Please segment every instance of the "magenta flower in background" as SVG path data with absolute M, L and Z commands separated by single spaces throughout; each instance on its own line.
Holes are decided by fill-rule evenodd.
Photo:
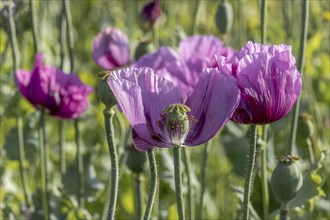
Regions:
M 96 63 L 97 64 L 104 69 L 110 70 L 127 65 L 131 62 L 130 47 L 128 37 L 124 33 L 117 29 L 111 27 L 107 27 L 94 38 L 93 43 L 93 58 Z
M 162 47 L 152 54 L 147 54 L 143 56 L 132 65 L 135 67 L 149 67 L 153 69 L 157 75 L 161 76 L 176 84 L 184 95 L 183 98 L 185 98 L 192 92 L 194 87 L 197 83 L 204 69 L 208 67 L 212 67 L 216 66 L 215 54 L 217 53 L 222 55 L 229 59 L 234 54 L 234 50 L 228 47 L 225 47 L 222 41 L 213 36 L 201 35 L 189 37 L 182 40 L 179 44 L 179 54 L 173 49 L 169 47 Z
M 38 109 L 43 109 L 49 114 L 60 118 L 69 119 L 78 118 L 88 107 L 88 103 L 87 96 L 93 91 L 92 87 L 86 85 L 82 83 L 77 75 L 64 73 L 60 70 L 51 66 L 45 66 L 43 63 L 43 54 L 37 54 L 34 68 L 32 71 L 22 70 L 18 70 L 15 75 L 16 79 L 16 83 L 21 93 L 32 105 Z
M 241 101 L 231 120 L 239 123 L 250 124 L 265 124 L 273 122 L 282 118 L 290 111 L 300 94 L 302 83 L 300 74 L 296 68 L 295 59 L 291 53 L 291 47 L 283 44 L 270 46 L 249 42 L 239 51 L 235 52 L 234 56 L 230 64 L 226 64 L 224 57 L 218 55 L 219 69 L 230 71 L 237 78 L 239 87 L 241 91 Z
M 179 86 L 161 76 L 156 75 L 153 69 L 149 68 L 128 68 L 120 70 L 113 71 L 108 79 L 108 83 L 114 94 L 120 107 L 126 116 L 133 129 L 133 137 L 136 148 L 142 151 L 151 149 L 155 147 L 171 147 L 175 145 L 194 146 L 202 144 L 212 138 L 224 125 L 231 117 L 239 102 L 240 93 L 236 83 L 236 79 L 228 73 L 224 71 L 221 72 L 214 68 L 205 70 L 195 88 L 185 101 L 183 99 L 184 94 L 181 93 Z M 173 106 L 180 110 L 184 110 L 184 114 L 176 112 L 169 111 Z

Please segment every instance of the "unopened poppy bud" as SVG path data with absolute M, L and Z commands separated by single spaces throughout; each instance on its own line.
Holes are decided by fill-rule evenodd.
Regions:
M 314 133 L 315 128 L 314 127 L 312 120 L 312 115 L 311 115 L 307 113 L 303 113 L 299 115 L 298 128 L 297 133 L 299 137 L 305 139 L 305 140 L 311 137 Z
M 128 149 L 128 154 L 126 162 L 126 164 L 128 168 L 131 172 L 135 174 L 139 174 L 143 172 L 145 170 L 146 166 L 147 156 L 146 158 L 146 153 L 141 151 L 136 150 L 133 146 L 130 146 Z
M 187 112 L 190 112 L 190 108 L 183 104 L 170 104 L 169 106 L 163 109 L 163 114 L 161 115 L 161 119 L 156 123 L 163 129 L 164 135 L 168 142 L 172 144 L 177 146 L 181 145 L 184 141 L 189 132 L 190 128 L 190 121 L 191 117 L 187 116 Z
M 138 60 L 142 55 L 151 53 L 155 50 L 155 46 L 154 45 L 150 39 L 145 39 L 141 40 L 136 48 L 135 53 L 135 60 Z
M 302 175 L 299 167 L 296 162 L 300 158 L 295 156 L 287 155 L 289 156 L 284 156 L 276 158 L 279 162 L 274 171 L 271 178 L 271 186 L 272 190 L 276 197 L 282 204 L 286 204 L 295 197 L 301 188 L 303 183 Z
M 104 71 L 97 74 L 97 75 L 100 79 L 98 83 L 97 90 L 97 96 L 100 101 L 106 106 L 108 107 L 112 107 L 117 104 L 116 98 L 114 96 L 109 86 L 108 87 L 107 79 L 109 75 L 110 72 L 106 71 Z
M 216 13 L 215 20 L 217 26 L 221 34 L 223 34 L 227 33 L 231 30 L 233 19 L 233 13 L 231 4 L 226 0 L 222 0 L 219 5 Z
M 157 20 L 158 20 L 161 15 L 160 0 L 155 0 L 145 5 L 142 10 L 140 16 L 140 27 L 144 30 L 148 30 L 153 27 L 153 26 Z

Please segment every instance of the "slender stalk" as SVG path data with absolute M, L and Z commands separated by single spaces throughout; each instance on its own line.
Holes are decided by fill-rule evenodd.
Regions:
M 28 209 L 30 207 L 29 196 L 28 198 L 27 187 L 27 178 L 26 173 L 24 168 L 25 156 L 25 152 L 24 148 L 25 148 L 24 144 L 23 129 L 23 125 L 22 118 L 18 116 L 17 121 L 18 138 L 19 152 L 19 164 L 20 170 L 19 168 L 22 185 L 24 196 L 25 203 Z
M 35 10 L 35 0 L 30 0 L 29 2 L 30 6 L 30 10 L 32 25 L 33 40 L 34 42 L 35 52 L 40 52 L 40 43 L 38 27 L 37 23 L 37 18 Z
M 180 220 L 184 220 L 185 218 L 184 206 L 183 201 L 182 187 L 181 172 L 181 146 L 175 146 L 173 147 L 174 167 L 174 174 L 176 197 L 177 204 L 178 218 Z
M 199 201 L 199 205 L 197 215 L 197 219 L 202 219 L 203 204 L 205 189 L 206 170 L 206 168 L 208 159 L 208 155 L 210 143 L 210 141 L 208 142 L 206 142 L 203 149 L 203 157 L 201 169 L 201 175 L 200 179 L 201 185 Z
M 300 42 L 299 55 L 297 65 L 298 70 L 302 76 L 303 74 L 303 68 L 305 56 L 305 50 L 307 42 L 308 18 L 309 20 L 309 0 L 305 0 L 303 1 L 302 14 L 302 26 L 300 38 Z M 300 98 L 299 96 L 294 107 L 293 108 L 293 113 L 292 117 L 291 126 L 290 136 L 288 150 L 288 155 L 292 155 L 293 148 L 295 144 L 298 120 L 299 111 L 300 107 Z
M 44 214 L 44 219 L 48 220 L 50 219 L 49 206 L 48 190 L 47 169 L 47 155 L 45 143 L 45 128 L 44 115 L 43 111 L 40 112 L 39 131 L 38 130 L 39 138 L 40 158 L 41 177 L 41 181 L 42 199 L 42 203 Z
M 13 3 L 10 5 L 8 5 L 9 21 L 9 27 L 10 25 L 9 32 L 9 36 L 12 49 L 13 67 L 13 77 L 15 74 L 17 69 L 20 62 L 20 58 L 19 53 L 17 41 L 16 31 L 16 27 L 14 18 L 14 14 L 13 9 L 14 5 Z
M 267 27 L 266 29 L 267 17 L 267 0 L 261 0 L 261 14 L 260 18 L 261 30 L 261 42 L 262 44 L 266 43 L 266 35 Z
M 83 209 L 85 201 L 84 196 L 85 191 L 84 188 L 85 188 L 84 183 L 84 173 L 83 160 L 83 156 L 81 144 L 81 140 L 79 128 L 79 121 L 77 118 L 74 122 L 75 130 L 75 143 L 77 147 L 77 158 L 78 176 L 78 197 L 79 207 Z
M 60 29 L 60 40 L 59 38 L 60 46 L 60 69 L 63 70 L 64 68 L 65 48 L 66 25 L 65 15 L 64 4 L 61 11 L 61 12 L 59 16 L 60 22 L 59 31 Z M 63 120 L 59 120 L 58 124 L 59 130 L 58 128 L 59 138 L 60 158 L 60 169 L 62 176 L 66 171 L 66 162 L 64 146 L 65 136 L 65 129 L 64 122 Z
M 285 203 L 283 206 L 283 203 L 280 209 L 280 220 L 287 220 L 288 218 L 288 210 L 289 212 L 288 207 Z
M 249 153 L 248 162 L 247 173 L 245 181 L 244 189 L 243 208 L 243 220 L 247 220 L 250 218 L 249 217 L 250 196 L 253 183 L 252 181 L 253 179 L 253 174 L 256 156 L 256 152 L 257 132 L 256 126 L 255 124 L 251 124 L 249 129 L 250 141 Z
M 268 125 L 264 125 L 263 128 L 263 140 L 265 144 L 265 145 L 261 147 L 261 180 L 262 194 L 263 214 L 263 219 L 268 219 L 269 207 L 269 191 L 268 186 L 267 167 L 267 135 Z
M 77 149 L 77 157 L 78 173 L 79 177 L 78 180 L 79 200 L 79 204 L 80 208 L 84 208 L 84 179 L 83 170 L 84 172 L 83 163 L 83 157 L 81 149 L 80 140 L 79 124 L 79 120 L 75 118 L 74 124 L 76 137 L 75 137 Z M 70 73 L 74 73 L 74 47 L 73 28 L 71 14 L 70 8 L 69 1 L 65 0 L 63 0 L 63 6 L 67 27 L 67 37 L 69 54 L 70 62 Z
M 113 118 L 115 113 L 113 109 L 111 108 L 106 107 L 103 112 L 104 116 L 104 120 L 106 133 L 107 142 L 108 144 L 111 163 L 111 180 L 110 197 L 108 207 L 108 214 L 107 219 L 109 219 L 113 220 L 115 215 L 115 209 L 117 200 L 118 184 L 119 175 L 117 154 L 115 144 L 114 133 Z
M 134 174 L 134 179 L 135 197 L 135 205 L 137 217 L 137 219 L 142 219 L 142 211 L 143 197 L 143 193 L 142 184 L 143 176 L 140 174 L 136 174 L 135 176 Z
M 198 25 L 198 11 L 201 1 L 199 0 L 195 0 L 194 8 L 194 12 L 193 16 L 194 15 L 192 27 L 192 34 L 196 34 Z
M 58 123 L 59 142 L 60 154 L 60 169 L 62 176 L 66 171 L 66 162 L 64 146 L 64 141 L 65 137 L 64 130 L 64 122 L 61 120 L 59 120 Z
M 154 151 L 153 149 L 147 151 L 147 154 L 149 162 L 151 179 L 150 188 L 147 204 L 144 216 L 144 220 L 148 220 L 151 218 L 151 214 L 155 199 L 157 187 L 158 185 L 158 178 L 156 161 Z
M 190 158 L 189 152 L 187 152 L 188 150 L 188 148 L 184 148 L 186 149 L 183 149 L 183 159 L 185 167 L 185 171 L 187 176 L 188 197 L 188 219 L 194 219 L 194 210 L 195 212 L 194 205 L 193 193 L 192 182 L 192 174 Z

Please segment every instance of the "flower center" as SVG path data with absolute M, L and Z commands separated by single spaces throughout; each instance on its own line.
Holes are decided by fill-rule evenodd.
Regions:
M 160 120 L 157 121 L 157 125 L 161 128 L 166 139 L 170 144 L 178 146 L 183 144 L 190 130 L 190 121 L 191 121 L 195 120 L 193 116 L 187 116 L 187 112 L 190 112 L 190 108 L 183 104 L 170 104 L 170 105 L 163 109 L 163 110 L 160 116 Z

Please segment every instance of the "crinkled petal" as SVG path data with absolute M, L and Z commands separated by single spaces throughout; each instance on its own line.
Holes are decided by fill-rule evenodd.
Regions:
M 224 125 L 231 117 L 239 102 L 240 97 L 240 93 L 238 88 L 236 79 L 228 73 L 219 71 L 213 68 L 211 69 L 206 69 L 192 94 L 187 100 L 186 105 L 191 108 L 190 115 L 195 117 L 196 121 L 191 123 L 191 130 L 186 139 L 185 145 L 189 146 L 193 146 L 201 144 L 207 141 L 213 137 Z
M 280 57 L 272 57 L 270 54 L 261 53 L 243 57 L 239 62 L 237 69 L 239 73 L 238 82 L 241 89 L 241 101 L 239 106 L 233 116 L 232 120 L 241 123 L 246 123 L 263 124 L 273 122 L 283 117 L 290 111 L 299 95 L 301 88 L 301 78 L 299 73 L 294 66 L 290 65 Z
M 123 70 L 113 71 L 109 78 L 108 83 L 116 98 L 120 107 L 135 131 L 143 140 L 152 145 L 156 145 L 162 147 L 167 147 L 168 145 L 165 140 L 161 131 L 157 124 L 163 109 L 172 103 L 180 103 L 182 98 L 176 85 L 162 77 L 157 76 L 151 68 L 128 68 Z

